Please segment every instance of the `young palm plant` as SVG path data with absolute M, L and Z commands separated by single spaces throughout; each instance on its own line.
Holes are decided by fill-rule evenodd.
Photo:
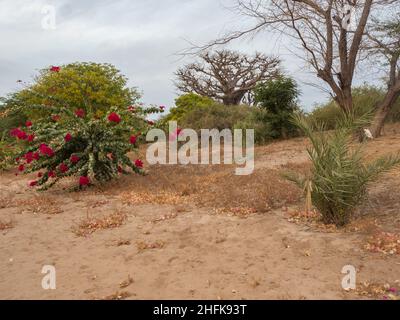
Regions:
M 400 154 L 385 156 L 366 164 L 362 151 L 363 144 L 354 147 L 354 133 L 368 122 L 368 114 L 355 120 L 351 115 L 343 114 L 335 131 L 326 131 L 323 123 L 312 122 L 303 116 L 295 115 L 293 121 L 304 133 L 311 143 L 308 152 L 312 167 L 309 176 L 302 176 L 292 172 L 286 173 L 285 177 L 294 182 L 304 189 L 313 204 L 318 210 L 322 216 L 324 223 L 345 226 L 350 220 L 360 202 L 367 196 L 367 185 L 377 179 L 381 173 L 385 172 L 400 164 Z

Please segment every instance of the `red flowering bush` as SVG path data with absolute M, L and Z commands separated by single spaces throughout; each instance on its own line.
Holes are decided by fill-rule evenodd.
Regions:
M 150 108 L 136 107 L 133 113 L 131 108 L 111 108 L 108 114 L 101 118 L 82 109 L 72 110 L 66 107 L 61 109 L 47 106 L 35 106 L 31 108 L 42 108 L 51 109 L 52 116 L 37 121 L 27 122 L 25 127 L 12 129 L 10 133 L 18 141 L 23 140 L 25 148 L 17 157 L 18 171 L 27 173 L 38 172 L 38 179 L 27 183 L 33 187 L 40 187 L 43 191 L 57 183 L 61 178 L 77 176 L 77 188 L 81 188 L 89 185 L 96 181 L 105 182 L 117 177 L 122 173 L 128 173 L 128 168 L 139 174 L 143 174 L 143 163 L 140 159 L 132 162 L 127 154 L 132 151 L 136 151 L 139 137 L 148 130 L 149 125 L 145 118 L 145 114 L 161 112 L 158 107 Z

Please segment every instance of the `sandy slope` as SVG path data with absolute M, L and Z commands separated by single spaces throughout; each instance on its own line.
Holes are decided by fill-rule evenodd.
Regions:
M 360 298 L 341 289 L 342 267 L 349 264 L 357 266 L 359 280 L 377 283 L 393 283 L 400 278 L 400 255 L 388 256 L 363 251 L 364 234 L 356 233 L 324 233 L 303 224 L 298 225 L 288 222 L 285 210 L 279 209 L 243 218 L 225 215 L 216 215 L 214 210 L 191 203 L 183 209 L 176 204 L 128 204 L 123 202 L 117 192 L 93 190 L 77 194 L 65 192 L 60 188 L 36 196 L 36 192 L 26 187 L 26 177 L 16 177 L 10 172 L 0 176 L 0 189 L 3 205 L 0 211 L 0 219 L 13 221 L 14 227 L 0 232 L 0 299 L 103 299 L 119 292 L 127 293 L 128 299 L 340 299 Z M 287 142 L 258 149 L 257 168 L 262 170 L 275 161 L 277 166 L 290 162 L 304 162 L 303 146 L 296 142 Z M 107 230 L 100 230 L 85 238 L 74 234 L 71 229 L 89 214 L 92 217 L 100 217 L 115 212 L 125 212 L 128 220 L 120 227 Z M 55 265 L 57 273 L 57 290 L 46 291 L 41 288 L 42 265 Z M 398 149 L 398 135 L 396 140 L 389 139 L 387 149 Z M 118 188 L 122 188 L 136 177 L 123 178 Z M 382 147 L 382 143 L 371 144 L 370 152 L 374 153 Z M 156 244 L 159 248 L 140 250 L 144 244 Z M 132 277 L 133 282 L 123 289 L 120 284 Z

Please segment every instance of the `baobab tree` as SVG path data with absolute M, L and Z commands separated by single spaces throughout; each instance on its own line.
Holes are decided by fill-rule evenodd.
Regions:
M 379 138 L 386 119 L 389 113 L 400 95 L 400 12 L 397 12 L 390 20 L 374 21 L 375 24 L 367 31 L 368 42 L 366 46 L 367 52 L 369 56 L 374 63 L 379 65 L 385 69 L 384 74 L 386 75 L 387 91 L 384 98 L 376 107 L 376 113 L 371 128 L 372 135 Z
M 223 50 L 214 52 L 207 52 L 200 55 L 200 61 L 188 65 L 179 69 L 176 73 L 177 80 L 174 85 L 181 91 L 187 94 L 191 92 L 214 99 L 221 102 L 226 105 L 236 105 L 241 103 L 258 83 L 264 81 L 272 79 L 279 75 L 279 59 L 258 53 L 253 56 L 250 56 L 232 51 Z
M 254 0 L 238 0 L 235 8 L 239 14 L 254 21 L 254 25 L 246 29 L 232 32 L 221 38 L 205 46 L 196 49 L 205 50 L 216 45 L 223 45 L 247 35 L 253 35 L 264 30 L 277 30 L 295 39 L 305 53 L 302 57 L 315 71 L 317 76 L 329 86 L 332 97 L 345 112 L 352 112 L 353 108 L 352 86 L 364 39 L 367 26 L 370 20 L 371 10 L 375 7 L 397 2 L 400 0 Z

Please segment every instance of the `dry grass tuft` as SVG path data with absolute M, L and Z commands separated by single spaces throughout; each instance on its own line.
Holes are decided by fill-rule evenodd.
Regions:
M 58 201 L 53 198 L 46 196 L 35 196 L 31 198 L 24 200 L 17 200 L 14 205 L 22 208 L 20 213 L 28 213 L 39 214 L 54 215 L 62 213 L 63 211 L 59 205 Z
M 133 278 L 129 275 L 128 274 L 128 279 L 124 281 L 122 281 L 119 285 L 121 289 L 123 289 L 128 287 L 134 282 Z
M 90 235 L 99 230 L 112 229 L 119 227 L 124 224 L 127 218 L 127 214 L 121 211 L 117 211 L 109 215 L 99 218 L 88 217 L 81 221 L 79 225 L 72 228 L 72 230 L 77 236 L 82 237 L 86 237 Z
M 1 220 L 0 221 L 0 231 L 9 230 L 7 229 L 12 229 L 14 226 L 14 222 L 12 221 L 5 222 Z
M 258 210 L 255 208 L 239 207 L 236 207 L 232 208 L 221 208 L 215 209 L 216 214 L 219 215 L 225 215 L 238 217 L 242 218 L 246 218 L 251 215 L 258 213 Z
M 128 292 L 124 291 L 118 291 L 113 294 L 103 298 L 103 300 L 124 300 L 132 296 L 132 294 Z
M 176 213 L 170 213 L 172 214 L 167 214 L 155 219 L 151 220 L 150 222 L 154 224 L 161 222 L 162 222 L 174 219 L 178 216 Z
M 171 192 L 161 191 L 156 193 L 150 192 L 123 192 L 120 197 L 124 204 L 133 205 L 149 204 L 170 205 L 176 205 L 181 203 L 185 201 L 184 196 Z
M 161 249 L 165 247 L 165 242 L 160 240 L 153 243 L 149 243 L 142 241 L 141 241 L 137 243 L 137 247 L 139 252 L 142 252 L 146 250 L 157 249 Z

